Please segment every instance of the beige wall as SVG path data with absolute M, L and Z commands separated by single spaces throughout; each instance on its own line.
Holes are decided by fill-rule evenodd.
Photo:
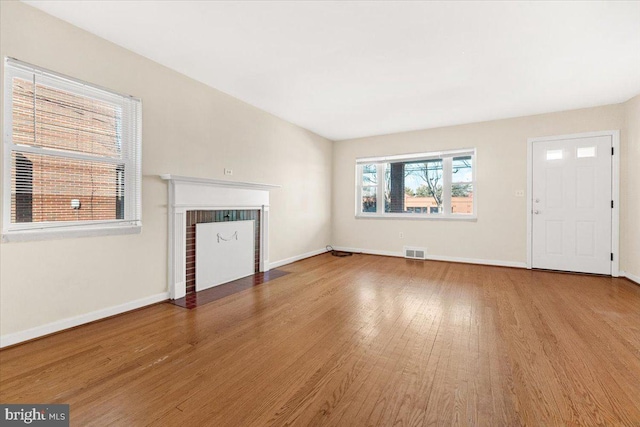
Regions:
M 167 260 L 166 183 L 156 176 L 162 173 L 223 179 L 223 168 L 233 168 L 233 180 L 279 184 L 282 188 L 271 192 L 270 257 L 273 262 L 323 248 L 330 243 L 331 224 L 330 209 L 332 142 L 291 124 L 21 3 L 0 1 L 0 55 L 13 57 L 118 91 L 140 97 L 143 101 L 143 230 L 140 235 L 85 238 L 0 244 L 0 333 L 4 335 L 161 293 L 167 290 L 166 267 Z
M 636 281 L 640 281 L 640 146 L 640 94 L 625 103 L 625 125 L 622 138 L 625 142 L 622 147 L 621 163 L 621 223 L 622 227 L 621 240 L 621 269 Z
M 514 265 L 524 265 L 526 261 L 526 199 L 514 196 L 517 190 L 526 190 L 527 180 L 526 164 L 527 154 L 527 138 L 578 133 L 593 131 L 622 129 L 624 121 L 624 106 L 620 104 L 593 108 L 403 133 L 336 142 L 334 147 L 333 218 L 333 245 L 391 254 L 400 254 L 404 245 L 426 247 L 429 255 L 434 256 L 499 262 Z M 355 172 L 355 158 L 362 157 L 468 148 L 477 148 L 476 187 L 473 192 L 478 202 L 478 221 L 432 220 L 356 219 L 354 194 Z M 405 238 L 398 238 L 401 231 Z

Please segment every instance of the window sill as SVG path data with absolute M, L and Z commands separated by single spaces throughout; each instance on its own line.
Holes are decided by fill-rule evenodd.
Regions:
M 138 225 L 126 225 L 128 226 L 96 227 L 83 226 L 77 227 L 71 227 L 63 229 L 44 229 L 5 231 L 2 235 L 2 243 L 47 240 L 86 237 L 137 234 L 141 233 L 142 226 Z
M 442 216 L 418 214 L 394 214 L 386 214 L 382 215 L 376 214 L 356 214 L 355 219 L 374 219 L 381 220 L 387 219 L 398 220 L 400 219 L 405 220 L 450 221 L 458 221 L 477 222 L 477 215 Z

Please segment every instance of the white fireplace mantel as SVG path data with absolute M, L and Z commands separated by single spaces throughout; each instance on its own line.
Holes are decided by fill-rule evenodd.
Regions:
M 268 245 L 269 237 L 268 231 L 269 219 L 269 190 L 281 187 L 277 185 L 230 181 L 163 174 L 159 177 L 168 182 L 168 219 L 169 251 L 168 280 L 169 290 L 172 300 L 184 297 L 186 293 L 186 212 L 190 210 L 260 210 L 261 219 L 260 224 L 260 254 L 259 267 L 261 272 L 269 271 L 269 249 Z

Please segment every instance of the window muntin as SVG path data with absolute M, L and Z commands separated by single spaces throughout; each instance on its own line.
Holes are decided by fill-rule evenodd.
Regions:
M 425 153 L 362 159 L 357 159 L 358 187 L 356 192 L 359 201 L 372 197 L 374 184 L 377 200 L 384 198 L 384 205 L 378 204 L 365 210 L 363 203 L 359 203 L 356 212 L 356 216 L 369 217 L 456 218 L 475 218 L 474 183 L 475 149 L 433 153 Z M 373 182 L 364 176 L 372 176 L 375 166 L 375 176 L 384 176 L 383 180 Z
M 83 229 L 137 227 L 141 226 L 140 185 L 141 106 L 139 100 L 102 89 L 8 58 L 5 61 L 5 130 L 3 186 L 5 197 L 3 217 L 3 238 L 8 241 L 11 235 L 37 231 Z

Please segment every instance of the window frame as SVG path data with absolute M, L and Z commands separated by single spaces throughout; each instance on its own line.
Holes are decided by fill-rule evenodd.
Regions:
M 141 188 L 142 105 L 140 99 L 127 95 L 120 94 L 111 90 L 5 56 L 3 63 L 4 67 L 3 91 L 4 101 L 3 128 L 3 170 L 0 176 L 2 183 L 2 242 L 41 240 L 59 238 L 140 233 L 142 225 Z M 12 163 L 12 155 L 13 151 L 18 152 L 43 155 L 72 160 L 81 160 L 116 165 L 124 165 L 125 170 L 124 189 L 124 198 L 125 208 L 124 219 L 104 220 L 23 222 L 11 222 L 12 199 L 11 195 Z M 37 76 L 45 81 L 45 85 L 76 95 L 90 97 L 113 103 L 120 99 L 122 103 L 131 102 L 131 128 L 129 137 L 123 138 L 122 149 L 127 154 L 120 157 L 101 156 L 50 148 L 13 144 L 13 78 L 32 79 Z
M 472 148 L 464 149 L 385 156 L 356 158 L 355 176 L 356 180 L 355 203 L 355 217 L 361 219 L 401 219 L 434 220 L 477 221 L 477 160 L 477 148 Z M 429 160 L 442 160 L 442 185 L 443 189 L 442 200 L 443 214 L 385 212 L 384 194 L 385 188 L 385 179 L 378 178 L 376 197 L 378 201 L 376 212 L 362 212 L 362 174 L 364 165 L 375 164 L 378 177 L 384 177 L 384 171 L 387 164 L 402 162 L 417 162 Z M 451 213 L 452 186 L 452 167 L 453 157 L 471 156 L 472 166 L 473 210 L 472 214 Z

